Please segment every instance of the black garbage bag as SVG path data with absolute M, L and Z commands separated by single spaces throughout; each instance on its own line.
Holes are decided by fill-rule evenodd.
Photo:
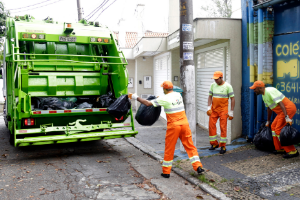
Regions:
M 93 106 L 93 104 L 90 104 L 86 102 L 82 103 L 77 106 L 77 109 L 90 108 L 94 107 Z
M 119 119 L 123 116 L 124 116 L 129 112 L 131 107 L 131 103 L 128 97 L 128 95 L 122 95 L 122 96 L 118 98 L 107 108 L 107 112 L 111 115 L 118 119 Z
M 152 106 L 148 106 L 148 107 L 143 104 L 141 104 L 136 114 L 135 118 L 139 124 L 140 124 L 144 126 L 150 126 L 154 124 L 158 119 L 160 115 L 161 111 L 161 106 L 156 107 Z M 146 99 L 149 101 L 155 99 L 156 99 L 156 97 L 151 95 Z
M 280 140 L 281 146 L 287 146 L 291 145 L 298 144 L 300 143 L 300 132 L 289 124 L 288 124 L 284 127 L 283 127 L 280 133 Z
M 103 95 L 102 94 L 99 98 L 97 102 L 96 107 L 101 108 L 106 108 L 110 106 L 110 105 L 116 101 L 116 97 L 115 99 L 112 93 L 113 92 L 108 92 L 108 94 Z
M 267 127 L 265 126 L 266 122 L 264 123 L 262 123 L 259 130 L 256 134 L 254 138 L 253 142 L 256 147 L 257 148 L 264 151 L 274 151 L 275 149 L 275 147 L 273 141 L 272 132 L 270 127 Z
M 70 109 L 74 108 L 75 103 L 71 101 L 63 101 L 58 98 L 54 97 L 47 97 L 43 98 L 40 98 L 39 109 L 44 110 L 63 110 Z

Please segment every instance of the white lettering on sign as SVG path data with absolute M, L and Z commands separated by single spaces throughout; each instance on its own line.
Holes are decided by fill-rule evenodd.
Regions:
M 182 24 L 182 31 L 192 31 L 192 25 L 190 24 Z
M 185 49 L 189 50 L 190 48 L 190 50 L 194 49 L 193 43 L 191 42 L 183 42 L 183 49 Z
M 193 60 L 193 53 L 191 52 L 184 52 L 183 55 L 183 59 L 186 60 Z

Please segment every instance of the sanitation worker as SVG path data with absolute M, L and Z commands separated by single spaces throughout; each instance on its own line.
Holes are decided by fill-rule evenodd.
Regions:
M 223 80 L 223 73 L 220 71 L 215 71 L 212 78 L 216 81 L 211 84 L 209 92 L 207 114 L 210 118 L 209 119 L 209 137 L 211 146 L 208 150 L 214 150 L 219 147 L 221 147 L 220 154 L 226 153 L 227 131 L 227 119 L 229 115 L 229 120 L 233 120 L 233 114 L 235 103 L 234 93 L 231 85 Z M 216 123 L 220 117 L 220 123 L 221 135 L 219 144 L 217 138 L 217 132 Z M 231 100 L 231 109 L 228 113 L 228 101 L 229 97 Z
M 280 141 L 280 134 L 281 130 L 287 123 L 292 124 L 292 119 L 296 112 L 296 105 L 292 102 L 279 91 L 273 87 L 265 87 L 265 84 L 259 80 L 254 82 L 253 86 L 251 87 L 257 95 L 261 94 L 265 104 L 268 108 L 268 114 L 266 126 L 269 126 L 272 113 L 273 110 L 277 115 L 273 122 L 271 126 L 272 133 L 275 150 L 275 154 L 285 153 L 282 158 L 290 158 L 299 156 L 299 152 L 297 150 L 294 145 L 286 146 L 281 146 Z
M 149 101 L 141 98 L 134 94 L 129 93 L 129 98 L 134 99 L 147 106 L 155 106 L 153 107 L 163 106 L 167 117 L 167 129 L 165 139 L 165 148 L 164 159 L 162 165 L 162 169 L 163 173 L 160 175 L 165 178 L 169 178 L 172 166 L 175 148 L 178 139 L 179 137 L 188 155 L 194 170 L 201 174 L 204 170 L 202 164 L 198 155 L 197 148 L 193 145 L 192 136 L 188 121 L 185 112 L 183 101 L 181 94 L 173 91 L 173 86 L 172 82 L 168 81 L 164 81 L 161 85 L 163 89 L 165 95 L 153 100 Z

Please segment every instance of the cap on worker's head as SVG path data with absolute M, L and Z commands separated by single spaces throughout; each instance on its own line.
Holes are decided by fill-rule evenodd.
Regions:
M 254 89 L 258 87 L 265 87 L 265 83 L 264 85 L 263 81 L 257 80 L 259 81 L 255 81 L 253 85 L 250 87 L 248 88 L 253 89 Z
M 214 77 L 213 75 L 212 79 L 220 79 L 218 78 L 223 77 L 223 73 L 220 71 L 216 71 L 215 73 L 214 71 Z
M 168 81 L 164 81 L 161 85 L 161 87 L 163 87 L 165 89 L 173 89 L 173 85 L 172 82 Z

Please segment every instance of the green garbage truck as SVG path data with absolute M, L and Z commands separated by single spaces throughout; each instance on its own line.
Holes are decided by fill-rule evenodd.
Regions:
M 83 20 L 77 23 L 57 22 L 48 17 L 44 20 L 37 20 L 29 15 L 7 18 L 4 51 L 3 78 L 3 92 L 5 99 L 4 117 L 5 123 L 10 132 L 10 143 L 15 146 L 25 146 L 88 141 L 135 136 L 137 132 L 134 127 L 132 111 L 130 107 L 127 114 L 118 119 L 108 113 L 107 108 L 98 103 L 103 95 L 112 99 L 116 99 L 128 93 L 127 89 L 128 83 L 128 73 L 126 68 L 127 62 L 123 53 L 119 49 L 113 34 L 107 27 L 95 22 L 90 22 Z M 124 122 L 127 118 L 131 120 Z

